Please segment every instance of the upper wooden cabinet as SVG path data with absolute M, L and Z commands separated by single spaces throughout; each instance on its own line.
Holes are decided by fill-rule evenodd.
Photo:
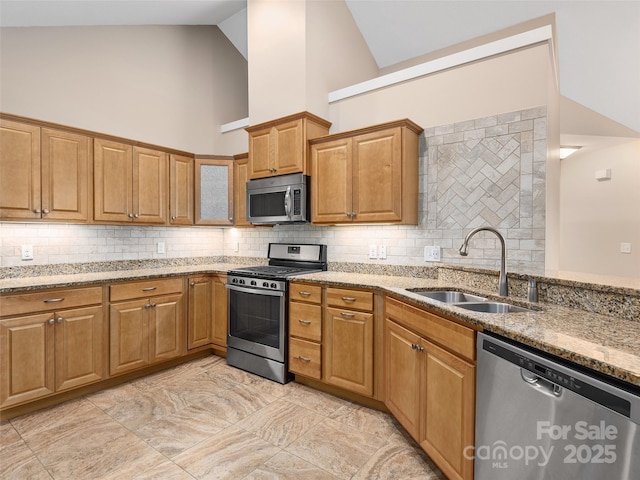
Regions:
M 308 174 L 308 140 L 328 135 L 331 123 L 307 112 L 300 113 L 246 128 L 249 135 L 249 175 L 250 179 L 301 172 Z
M 251 223 L 246 220 L 246 183 L 249 178 L 249 156 L 248 153 L 234 155 L 234 201 L 235 221 L 234 225 L 237 227 L 254 227 Z
M 8 220 L 13 219 L 45 219 L 49 221 L 58 220 L 73 222 L 87 222 L 90 218 L 91 192 L 91 139 L 84 135 L 1 119 L 0 124 L 0 218 Z
M 234 168 L 232 158 L 224 157 L 204 156 L 195 158 L 195 225 L 211 225 L 230 226 L 234 224 Z
M 168 172 L 167 153 L 160 151 L 96 138 L 94 145 L 94 178 L 95 206 L 94 217 L 96 221 L 159 224 L 165 224 L 167 220 Z
M 354 131 L 342 133 L 310 141 L 311 173 L 311 201 L 312 223 L 319 224 L 358 223 L 377 223 L 418 224 L 418 151 L 421 128 L 408 119 Z
M 194 221 L 194 159 L 186 156 L 171 154 L 169 157 L 170 206 L 169 204 L 170 218 L 169 223 L 172 225 L 193 225 Z

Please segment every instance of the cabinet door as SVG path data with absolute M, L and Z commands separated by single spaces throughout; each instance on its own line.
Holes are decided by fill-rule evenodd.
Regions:
M 134 221 L 142 223 L 165 224 L 167 219 L 168 166 L 166 153 L 141 147 L 134 147 L 132 160 L 133 176 L 132 208 Z
M 212 340 L 214 344 L 226 348 L 228 328 L 228 294 L 225 286 L 226 280 L 226 275 L 218 275 L 213 277 L 213 325 Z
M 306 157 L 305 152 L 306 147 L 303 135 L 303 121 L 301 119 L 277 125 L 273 129 L 274 140 L 273 157 L 273 175 L 280 175 L 292 173 L 302 172 L 306 171 L 304 163 Z
M 35 219 L 41 217 L 41 183 L 40 128 L 38 127 L 0 119 L 0 219 Z
M 424 409 L 420 445 L 442 470 L 449 479 L 471 479 L 473 475 L 473 461 L 464 457 L 464 447 L 474 444 L 475 374 L 475 367 L 430 342 L 422 340 L 421 345 L 424 350 L 425 373 L 424 377 L 426 384 L 424 391 Z
M 231 161 L 210 159 L 195 159 L 195 188 L 196 194 L 195 217 L 195 223 L 199 225 L 233 225 L 233 165 Z
M 170 223 L 173 225 L 192 225 L 194 221 L 194 162 L 193 158 L 172 154 L 170 157 Z
M 373 396 L 373 314 L 332 308 L 326 308 L 323 337 L 323 377 L 326 382 L 366 396 Z
M 355 214 L 354 220 L 360 222 L 375 222 L 398 221 L 402 220 L 402 143 L 401 128 L 397 127 L 373 133 L 360 135 L 353 138 L 353 208 Z
M 424 356 L 416 347 L 420 342 L 420 337 L 386 318 L 385 323 L 385 354 L 384 359 L 385 377 L 385 398 L 384 403 L 394 416 L 415 440 L 419 440 L 421 411 L 420 394 L 422 383 L 422 360 Z
M 41 314 L 4 320 L 0 321 L 0 406 L 4 407 L 29 401 L 54 392 L 54 322 L 52 314 Z
M 213 281 L 212 277 L 206 276 L 201 277 L 193 277 L 189 279 L 188 329 L 188 348 L 191 349 L 207 345 L 212 343 L 213 313 Z
M 249 153 L 250 179 L 267 177 L 272 175 L 274 150 L 274 138 L 271 133 L 273 127 L 269 127 L 255 131 L 249 134 Z
M 132 183 L 133 179 L 132 172 L 132 146 L 100 139 L 94 139 L 94 219 L 98 221 L 119 222 L 130 222 L 133 217 L 132 196 L 133 188 Z
M 79 309 L 55 312 L 56 321 L 55 332 L 55 375 L 56 391 L 65 390 L 101 380 L 104 378 L 104 355 L 103 310 L 100 306 Z
M 311 145 L 311 210 L 313 223 L 343 223 L 351 221 L 352 205 L 352 157 L 351 150 L 352 144 L 351 139 L 340 139 L 329 142 Z
M 246 183 L 249 178 L 249 169 L 248 156 L 244 156 L 240 157 L 236 156 L 234 163 L 234 213 L 235 221 L 234 226 L 239 227 L 252 227 L 253 225 L 246 220 Z
M 110 308 L 110 374 L 115 375 L 143 367 L 149 363 L 149 345 L 148 322 L 150 304 L 148 299 L 112 304 Z
M 89 220 L 89 188 L 91 184 L 90 151 L 90 138 L 85 136 L 56 130 L 42 129 L 42 218 L 52 220 L 64 220 L 85 222 Z
M 168 360 L 179 356 L 183 353 L 184 333 L 183 297 L 181 294 L 162 297 L 150 298 L 151 307 L 149 310 L 149 362 L 152 363 Z

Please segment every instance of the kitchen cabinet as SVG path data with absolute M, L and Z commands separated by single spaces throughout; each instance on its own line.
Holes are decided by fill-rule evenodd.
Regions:
M 45 219 L 49 221 L 63 221 L 82 223 L 90 220 L 91 191 L 91 139 L 85 135 L 2 119 L 0 123 L 0 219 L 6 220 Z
M 311 202 L 312 224 L 375 223 L 418 224 L 418 145 L 421 128 L 409 120 L 402 120 L 350 132 L 341 133 L 310 141 L 311 177 Z
M 0 393 L 0 408 L 10 407 L 56 393 L 99 381 L 105 378 L 105 360 L 106 352 L 105 331 L 101 287 L 58 290 L 3 296 L 0 300 Z
M 110 374 L 116 375 L 140 368 L 144 366 L 178 357 L 184 353 L 185 314 L 183 304 L 183 278 L 172 278 L 110 285 Z
M 373 293 L 357 290 L 333 288 L 326 288 L 326 306 L 323 319 L 323 378 L 325 382 L 365 396 L 372 397 L 374 393 L 374 374 L 373 370 L 374 362 L 374 335 Z
M 166 224 L 167 219 L 168 179 L 168 167 L 167 154 L 161 151 L 97 138 L 94 142 L 94 220 L 99 221 L 121 223 Z
M 308 112 L 303 112 L 249 127 L 245 130 L 249 133 L 249 178 L 252 179 L 300 172 L 308 174 L 308 140 L 327 135 L 331 124 L 327 121 Z
M 449 479 L 473 479 L 473 461 L 464 456 L 465 447 L 474 444 L 475 399 L 475 332 L 471 329 L 392 298 L 387 298 L 385 310 L 385 405 Z
M 234 190 L 234 171 L 232 157 L 201 156 L 195 158 L 195 224 L 202 225 L 232 226 L 234 221 L 234 204 L 233 200 Z
M 172 225 L 193 225 L 194 221 L 194 159 L 185 155 L 169 154 L 169 191 L 170 195 L 169 210 L 170 219 L 169 222 Z
M 228 304 L 226 286 L 226 275 L 222 274 L 202 275 L 189 278 L 188 331 L 188 339 L 187 348 L 192 349 L 208 345 L 214 345 L 226 350 L 226 346 L 228 327 Z
M 234 227 L 254 227 L 251 223 L 246 220 L 246 183 L 249 179 L 249 157 L 248 153 L 234 155 L 234 204 L 235 220 Z
M 294 373 L 319 380 L 322 378 L 321 357 L 322 325 L 322 287 L 313 285 L 291 283 L 289 297 L 289 370 Z

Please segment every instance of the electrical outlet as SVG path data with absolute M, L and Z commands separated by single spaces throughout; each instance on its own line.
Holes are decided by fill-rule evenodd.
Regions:
M 439 246 L 425 246 L 424 249 L 424 261 L 435 262 L 436 262 L 440 261 L 441 257 L 441 251 Z
M 370 246 L 369 244 L 369 259 L 376 259 L 378 258 L 377 251 L 377 247 L 375 244 L 371 244 Z
M 378 251 L 378 258 L 383 260 L 387 258 L 386 246 L 384 245 L 380 245 Z
M 21 248 L 21 259 L 24 260 L 33 260 L 34 258 L 34 253 L 33 246 L 31 245 L 22 245 Z
M 239 250 L 239 242 L 234 242 L 233 245 L 233 250 L 234 252 L 238 252 Z
M 158 242 L 157 245 L 157 253 L 160 254 L 164 254 L 166 253 L 165 248 L 165 243 L 163 242 Z
M 630 254 L 631 252 L 631 243 L 622 242 L 620 245 L 620 252 Z

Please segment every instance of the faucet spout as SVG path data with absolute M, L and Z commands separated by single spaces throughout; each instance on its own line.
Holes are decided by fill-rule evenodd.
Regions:
M 488 231 L 494 233 L 500 241 L 501 245 L 501 253 L 500 270 L 498 291 L 499 289 L 499 295 L 504 297 L 508 296 L 508 285 L 506 273 L 506 248 L 505 239 L 499 231 L 492 227 L 484 226 L 486 227 L 479 227 L 468 233 L 459 249 L 460 256 L 468 256 L 468 244 L 470 239 L 477 233 L 481 231 Z

